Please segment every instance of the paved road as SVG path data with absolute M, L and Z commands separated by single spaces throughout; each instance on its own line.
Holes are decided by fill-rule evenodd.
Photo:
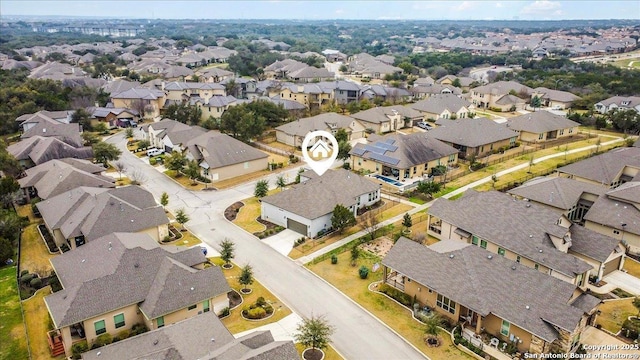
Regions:
M 235 241 L 238 256 L 233 260 L 241 266 L 248 263 L 253 267 L 256 278 L 294 311 L 301 316 L 325 315 L 330 323 L 337 328 L 332 338 L 332 345 L 347 359 L 424 359 L 425 356 L 369 313 L 340 292 L 312 273 L 279 253 L 250 234 L 225 220 L 222 213 L 225 208 L 232 203 L 252 195 L 254 186 L 250 184 L 222 191 L 194 192 L 186 190 L 124 149 L 121 160 L 127 167 L 126 173 L 130 174 L 135 171 L 144 174 L 145 180 L 142 185 L 158 198 L 165 190 L 170 196 L 169 208 L 173 210 L 183 207 L 192 219 L 186 226 L 202 240 L 217 249 L 218 243 L 226 237 Z M 106 141 L 118 145 L 122 150 L 125 146 L 124 134 L 118 134 Z M 297 170 L 292 170 L 293 177 Z

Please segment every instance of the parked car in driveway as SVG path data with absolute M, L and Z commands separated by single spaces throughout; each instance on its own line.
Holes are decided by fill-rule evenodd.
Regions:
M 426 122 L 422 121 L 417 124 L 418 127 L 425 130 L 430 130 L 434 128 L 429 124 Z

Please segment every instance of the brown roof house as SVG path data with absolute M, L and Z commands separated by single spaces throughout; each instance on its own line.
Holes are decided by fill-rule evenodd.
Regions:
M 275 341 L 270 331 L 255 331 L 236 339 L 225 327 L 217 316 L 212 312 L 207 312 L 143 334 L 96 349 L 85 352 L 82 356 L 83 360 L 119 359 L 124 360 L 151 359 L 172 359 L 193 360 L 234 359 L 257 360 L 275 359 L 284 360 L 299 360 L 300 357 L 292 341 Z
M 34 136 L 29 138 L 8 146 L 7 151 L 18 160 L 18 163 L 24 168 L 32 167 L 54 159 L 70 158 L 83 159 L 93 159 L 93 151 L 91 147 L 82 146 L 76 147 L 65 142 L 55 137 L 50 137 Z
M 587 325 L 593 325 L 596 310 L 600 300 L 581 291 L 576 285 L 567 283 L 501 256 L 496 256 L 469 244 L 452 240 L 444 240 L 427 247 L 405 238 L 400 238 L 382 261 L 384 282 L 414 298 L 422 306 L 426 306 L 454 323 L 462 324 L 462 336 L 481 342 L 480 334 L 485 333 L 499 341 L 513 344 L 520 353 L 545 354 L 557 352 L 568 353 L 578 349 L 580 336 Z
M 196 160 L 199 164 L 201 168 L 201 174 L 213 182 L 241 176 L 266 169 L 268 165 L 268 156 L 267 154 L 228 135 L 220 133 L 216 131 L 208 131 L 186 142 L 184 147 L 186 156 L 190 160 Z
M 25 170 L 25 176 L 19 179 L 18 181 L 25 197 L 29 200 L 38 197 L 42 199 L 47 199 L 78 187 L 83 186 L 101 188 L 115 188 L 115 179 L 103 176 L 100 174 L 105 170 L 103 166 L 97 165 L 85 160 L 69 158 L 55 159 Z
M 342 205 L 349 209 L 356 215 L 358 209 L 375 204 L 380 200 L 380 185 L 370 180 L 343 169 L 329 170 L 320 177 L 311 171 L 307 171 L 301 175 L 301 183 L 279 193 L 265 197 L 261 199 L 261 218 L 294 231 L 311 238 L 322 235 L 331 229 L 331 219 L 333 211 L 336 205 Z
M 420 180 L 431 175 L 435 167 L 442 166 L 453 166 L 457 164 L 458 152 L 455 148 L 424 133 L 414 133 L 409 135 L 399 134 L 390 134 L 383 136 L 372 135 L 367 144 L 356 144 L 350 152 L 351 160 L 351 167 L 355 170 L 366 170 L 374 174 L 383 175 L 376 177 L 383 181 L 394 179 L 397 186 L 402 190 L 406 189 L 406 185 L 413 185 L 416 181 L 415 177 Z
M 455 120 L 445 120 L 438 122 L 438 127 L 429 131 L 429 136 L 435 138 L 448 144 L 459 150 L 461 159 L 471 156 L 480 157 L 491 154 L 503 149 L 517 146 L 516 142 L 518 133 L 508 128 L 484 117 L 472 119 L 467 118 Z
M 55 329 L 49 333 L 50 344 L 62 342 L 66 355 L 70 356 L 72 343 L 85 339 L 90 346 L 103 334 L 117 335 L 136 326 L 143 326 L 152 331 L 207 312 L 219 313 L 230 304 L 226 295 L 231 289 L 219 266 L 204 267 L 207 260 L 200 247 L 187 248 L 172 246 L 161 246 L 147 234 L 113 233 L 96 239 L 77 250 L 65 253 L 50 260 L 63 289 L 44 298 Z
M 137 186 L 127 186 L 113 189 L 103 188 L 79 187 L 40 202 L 36 205 L 42 216 L 45 224 L 59 247 L 65 246 L 72 249 L 115 231 L 147 233 L 155 240 L 159 241 L 168 236 L 168 227 L 169 221 L 162 207 L 157 204 L 151 193 Z
M 519 133 L 519 139 L 524 142 L 534 143 L 543 142 L 564 138 L 571 137 L 578 134 L 578 128 L 580 124 L 569 119 L 564 116 L 557 115 L 547 111 L 543 110 L 514 117 L 508 119 L 506 125 L 510 129 Z
M 392 106 L 376 107 L 349 115 L 359 121 L 371 132 L 378 133 L 385 133 L 397 130 L 403 128 L 413 126 L 414 122 L 425 119 L 424 118 L 423 114 L 416 110 L 408 106 L 398 105 Z
M 351 117 L 335 113 L 326 113 L 306 118 L 299 119 L 277 127 L 276 129 L 276 137 L 277 141 L 291 146 L 300 147 L 306 135 L 310 132 L 318 130 L 322 130 L 330 132 L 334 134 L 340 129 L 344 129 L 349 136 L 349 140 L 353 140 L 363 138 L 365 134 L 365 127 L 357 120 Z
M 428 211 L 428 233 L 440 239 L 454 239 L 474 245 L 585 289 L 589 275 L 600 278 L 609 272 L 620 269 L 623 263 L 624 249 L 618 240 L 607 237 L 573 223 L 559 211 L 529 201 L 517 200 L 507 194 L 495 191 L 481 192 L 470 190 L 460 199 L 455 201 L 438 199 Z

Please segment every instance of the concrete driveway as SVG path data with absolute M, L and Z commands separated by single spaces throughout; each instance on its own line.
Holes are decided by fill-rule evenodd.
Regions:
M 635 295 L 640 295 L 640 279 L 622 271 L 616 270 L 605 276 L 603 279 L 608 285 L 611 284 L 616 287 Z
M 622 347 L 628 345 L 619 339 L 601 330 L 591 326 L 587 326 L 580 338 L 580 342 L 585 348 L 589 354 L 599 354 L 601 358 L 605 358 L 601 356 L 605 354 L 613 356 L 621 354 L 625 354 L 632 355 L 632 357 L 625 357 L 630 359 L 634 358 L 638 358 L 638 350 L 623 350 Z
M 304 236 L 294 231 L 289 229 L 285 229 L 279 233 L 264 239 L 263 238 L 263 242 L 267 244 L 284 256 L 288 256 L 292 249 L 295 241 Z

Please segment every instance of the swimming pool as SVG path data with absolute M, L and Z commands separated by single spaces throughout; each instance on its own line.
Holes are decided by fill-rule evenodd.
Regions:
M 398 187 L 402 187 L 404 184 L 394 179 L 389 178 L 378 174 L 374 175 L 372 175 L 376 178 L 386 182 L 390 184 Z

